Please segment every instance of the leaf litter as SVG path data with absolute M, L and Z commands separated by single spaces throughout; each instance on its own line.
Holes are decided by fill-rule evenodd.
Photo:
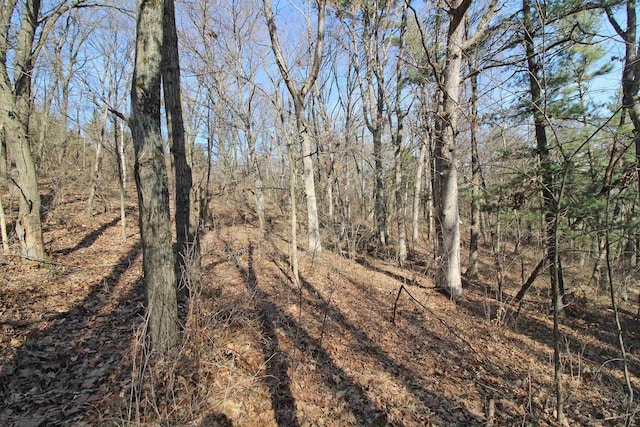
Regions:
M 253 426 L 295 425 L 324 426 L 367 425 L 448 426 L 499 425 L 554 425 L 551 331 L 551 318 L 544 308 L 546 291 L 543 279 L 536 285 L 519 317 L 507 303 L 499 304 L 491 296 L 491 260 L 487 253 L 479 281 L 465 283 L 465 298 L 454 303 L 436 290 L 428 270 L 417 265 L 399 268 L 391 262 L 360 255 L 355 261 L 327 251 L 315 259 L 300 250 L 301 285 L 296 288 L 289 273 L 287 225 L 284 221 L 265 237 L 246 221 L 252 214 L 238 205 L 217 203 L 218 225 L 203 237 L 202 281 L 188 289 L 192 299 L 181 308 L 186 312 L 180 353 L 164 360 L 145 353 L 143 295 L 139 236 L 133 232 L 123 243 L 115 209 L 86 220 L 81 202 L 63 205 L 76 233 L 59 223 L 49 223 L 45 235 L 52 258 L 50 264 L 28 265 L 9 257 L 0 269 L 0 399 L 0 424 L 15 426 L 68 425 L 230 425 Z M 576 315 L 563 319 L 563 359 L 567 417 L 572 425 L 615 425 L 623 423 L 622 375 L 606 303 L 593 302 Z M 639 387 L 638 319 L 623 318 L 627 333 L 633 385 Z M 414 258 L 428 258 L 428 247 L 417 248 Z M 507 312 L 505 319 L 498 318 L 499 309 Z M 90 244 L 82 239 L 93 232 Z M 517 292 L 516 284 L 507 293 Z

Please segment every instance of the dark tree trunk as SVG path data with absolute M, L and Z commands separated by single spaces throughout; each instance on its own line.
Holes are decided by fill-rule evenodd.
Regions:
M 549 149 L 546 132 L 546 120 L 543 102 L 543 81 L 534 42 L 534 26 L 532 20 L 532 7 L 529 0 L 523 0 L 524 43 L 530 87 L 531 107 L 534 123 L 535 136 L 541 169 L 540 174 L 542 190 L 545 236 L 545 247 L 551 283 L 554 320 L 553 332 L 554 350 L 554 368 L 556 395 L 556 406 L 557 420 L 560 425 L 564 423 L 562 377 L 561 379 L 562 368 L 560 358 L 560 342 L 559 319 L 562 309 L 559 261 L 557 223 L 556 219 L 557 209 L 557 200 L 554 194 L 554 180 Z
M 165 0 L 164 19 L 164 38 L 162 52 L 162 81 L 168 132 L 170 139 L 170 149 L 172 154 L 175 173 L 175 222 L 177 242 L 177 257 L 179 278 L 185 269 L 185 264 L 189 256 L 188 252 L 189 248 L 194 242 L 194 234 L 190 224 L 192 175 L 190 166 L 187 159 L 184 130 L 183 114 L 181 102 L 180 75 L 178 44 L 175 19 L 175 9 L 174 0 Z M 193 259 L 200 259 L 196 255 Z
M 144 0 L 138 0 L 137 9 L 136 55 L 132 89 L 131 125 L 135 154 L 135 175 L 139 205 L 139 222 L 143 252 L 143 268 L 150 337 L 154 349 L 163 353 L 176 346 L 178 336 L 176 279 L 174 270 L 175 258 L 172 248 L 172 239 L 167 178 L 164 157 L 164 146 L 161 136 L 160 97 L 164 3 L 159 1 L 151 2 Z
M 0 109 L 0 121 L 4 129 L 8 144 L 8 150 L 16 165 L 17 174 L 13 181 L 20 199 L 18 216 L 15 227 L 21 246 L 21 253 L 27 259 L 41 261 L 45 259 L 45 253 L 40 212 L 41 202 L 38 186 L 35 165 L 31 150 L 29 136 L 29 120 L 31 109 L 31 84 L 34 58 L 33 47 L 36 30 L 39 24 L 38 18 L 41 4 L 39 0 L 27 1 L 24 9 L 13 60 L 14 82 L 12 86 L 7 67 L 7 53 L 10 48 L 9 35 L 11 19 L 17 1 L 10 0 L 2 4 L 0 20 L 0 103 L 4 108 Z
M 478 151 L 478 143 L 477 139 L 478 129 L 478 122 L 477 99 L 478 95 L 476 70 L 471 70 L 472 75 L 471 80 L 471 114 L 470 119 L 471 141 L 471 160 L 472 166 L 471 189 L 471 227 L 470 236 L 469 263 L 466 272 L 467 278 L 476 279 L 478 276 L 478 256 L 480 228 L 480 219 L 481 169 Z

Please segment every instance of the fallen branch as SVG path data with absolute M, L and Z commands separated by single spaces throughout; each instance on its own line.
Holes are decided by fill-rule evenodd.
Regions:
M 522 301 L 525 295 L 543 268 L 546 260 L 546 256 L 541 259 L 532 272 L 515 297 L 514 302 L 520 304 Z

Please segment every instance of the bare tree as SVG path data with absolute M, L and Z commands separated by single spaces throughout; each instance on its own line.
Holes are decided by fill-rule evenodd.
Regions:
M 396 218 L 398 231 L 397 244 L 397 252 L 396 256 L 400 265 L 403 265 L 407 258 L 407 250 L 405 216 L 406 207 L 406 191 L 402 172 L 403 170 L 403 148 L 404 120 L 409 110 L 402 105 L 403 92 L 405 77 L 401 58 L 404 54 L 406 29 L 407 23 L 407 15 L 406 6 L 403 6 L 401 15 L 400 32 L 397 42 L 398 46 L 398 58 L 396 62 L 396 85 L 393 103 L 393 107 L 389 109 L 389 122 L 392 123 L 392 116 L 395 116 L 395 129 L 393 129 L 391 137 L 394 149 L 394 186 L 396 209 Z
M 185 270 L 185 264 L 189 258 L 188 249 L 194 249 L 199 252 L 198 246 L 194 246 L 194 232 L 190 224 L 191 206 L 192 171 L 187 158 L 180 83 L 180 70 L 178 44 L 175 16 L 175 6 L 173 0 L 165 0 L 163 31 L 162 85 L 164 92 L 164 98 L 168 132 L 170 140 L 170 148 L 173 158 L 175 173 L 175 222 L 177 241 L 177 252 L 178 270 L 180 277 Z M 196 252 L 196 257 L 191 257 L 193 262 L 200 259 Z M 196 279 L 195 274 L 190 279 Z M 192 268 L 198 266 L 192 264 Z
M 460 75 L 462 56 L 464 25 L 464 17 L 472 0 L 457 0 L 452 3 L 448 12 L 449 16 L 448 39 L 446 49 L 445 65 L 442 72 L 441 87 L 442 96 L 441 103 L 441 115 L 438 119 L 435 147 L 436 174 L 437 216 L 438 255 L 441 265 L 437 280 L 437 285 L 449 292 L 452 297 L 456 297 L 462 294 L 462 288 L 460 266 L 460 223 L 458 201 L 458 191 L 455 136 L 457 132 L 457 124 L 459 104 L 459 95 L 461 79 Z
M 136 54 L 131 96 L 131 126 L 135 152 L 135 176 L 137 187 L 139 207 L 139 222 L 143 251 L 143 267 L 150 336 L 152 344 L 157 351 L 164 352 L 174 347 L 178 338 L 177 297 L 174 255 L 172 247 L 172 239 L 168 187 L 164 158 L 164 144 L 161 136 L 160 93 L 162 70 L 163 29 L 164 5 L 162 1 L 151 2 L 144 0 L 138 0 L 137 9 Z
M 72 86 L 72 79 L 84 64 L 81 54 L 83 45 L 92 35 L 94 28 L 81 21 L 81 16 L 78 11 L 74 11 L 61 20 L 57 33 L 57 40 L 53 47 L 53 68 L 54 72 L 52 96 L 57 92 L 60 122 L 60 127 L 63 133 L 63 137 L 57 152 L 58 165 L 61 165 L 66 156 L 68 148 L 68 138 L 64 138 L 69 122 L 69 105 Z M 40 145 L 44 147 L 48 122 L 45 118 L 45 124 L 41 125 L 40 136 Z M 49 108 L 45 98 L 44 114 L 48 114 Z M 100 85 L 100 89 L 106 88 L 103 80 Z
M 436 120 L 434 153 L 435 161 L 434 186 L 434 202 L 437 212 L 437 251 L 440 267 L 436 280 L 438 286 L 445 290 L 454 298 L 462 294 L 462 287 L 460 261 L 460 225 L 456 149 L 457 151 L 456 136 L 458 129 L 458 118 L 460 106 L 461 68 L 463 53 L 483 38 L 488 25 L 494 15 L 497 1 L 491 0 L 471 36 L 464 37 L 466 15 L 473 0 L 457 0 L 450 3 L 445 10 L 449 17 L 444 63 L 444 67 L 440 69 L 431 57 L 425 41 L 424 33 L 421 34 L 427 60 L 438 83 L 438 115 Z
M 547 124 L 545 95 L 546 81 L 544 65 L 538 58 L 539 51 L 536 45 L 536 28 L 547 23 L 534 23 L 533 16 L 538 11 L 529 0 L 523 0 L 522 4 L 523 16 L 524 36 L 523 40 L 525 51 L 528 75 L 530 100 L 538 158 L 540 163 L 540 172 L 542 199 L 544 214 L 545 251 L 549 266 L 554 318 L 553 336 L 554 348 L 554 365 L 556 400 L 556 416 L 559 423 L 564 424 L 562 369 L 560 357 L 560 341 L 559 318 L 562 308 L 560 285 L 560 277 L 558 246 L 558 227 L 557 220 L 558 200 L 555 193 L 556 186 L 552 169 L 552 161 L 549 144 L 547 137 Z M 546 49 L 543 45 L 541 50 Z
M 305 194 L 306 196 L 309 251 L 317 255 L 322 251 L 316 195 L 314 171 L 312 157 L 311 138 L 305 116 L 305 99 L 312 88 L 318 76 L 323 53 L 325 12 L 326 0 L 318 0 L 318 10 L 315 45 L 308 75 L 301 86 L 297 85 L 289 67 L 286 63 L 279 40 L 272 8 L 271 0 L 264 0 L 264 11 L 270 36 L 272 49 L 275 56 L 278 67 L 293 101 L 296 119 L 296 124 L 302 149 Z
M 92 182 L 90 190 L 90 194 L 87 203 L 87 215 L 90 219 L 93 215 L 93 204 L 99 182 L 100 170 L 103 158 L 103 154 L 107 133 L 108 109 L 108 105 L 105 102 L 100 122 L 100 130 L 98 139 L 96 142 L 96 153 L 94 165 L 92 172 Z
M 10 38 L 10 32 L 14 10 L 17 0 L 10 0 L 2 3 L 0 7 L 0 103 L 5 107 L 1 109 L 0 116 L 7 140 L 9 151 L 16 164 L 17 176 L 11 179 L 19 191 L 20 205 L 16 229 L 20 241 L 23 257 L 35 260 L 44 260 L 45 254 L 40 213 L 41 202 L 34 163 L 31 151 L 29 137 L 29 124 L 31 93 L 31 79 L 36 52 L 34 48 L 35 34 L 38 26 L 41 2 L 37 0 L 27 1 L 22 12 L 17 42 L 14 54 L 14 81 L 10 79 L 7 64 L 8 51 L 13 47 Z
M 84 0 L 66 1 L 55 3 L 44 16 L 41 12 L 41 0 L 27 0 L 17 8 L 17 0 L 8 0 L 0 3 L 0 103 L 4 106 L 0 113 L 0 122 L 5 129 L 9 151 L 16 165 L 16 176 L 11 180 L 17 188 L 20 200 L 20 205 L 16 228 L 23 256 L 27 259 L 42 261 L 46 257 L 43 239 L 40 214 L 41 204 L 35 166 L 31 148 L 29 123 L 32 109 L 32 77 L 37 58 L 58 18 L 74 8 L 85 4 Z M 8 57 L 12 57 L 13 79 L 9 75 Z M 14 33 L 11 28 L 19 22 L 19 29 Z M 15 13 L 20 14 L 16 19 Z

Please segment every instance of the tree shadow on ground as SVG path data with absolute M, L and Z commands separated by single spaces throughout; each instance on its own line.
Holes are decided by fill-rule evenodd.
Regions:
M 445 412 L 450 420 L 464 418 L 466 425 L 480 425 L 483 420 L 478 419 L 478 416 L 470 413 L 454 401 L 447 401 L 443 398 L 439 397 L 437 393 L 424 386 L 426 379 L 389 355 L 381 346 L 365 332 L 349 321 L 341 310 L 336 305 L 331 305 L 311 283 L 301 276 L 302 286 L 319 302 L 315 303 L 311 300 L 306 301 L 311 305 L 315 305 L 318 310 L 326 310 L 328 317 L 354 338 L 358 344 L 361 351 L 375 358 L 378 366 L 397 379 L 419 400 L 428 408 L 433 410 L 438 409 Z M 451 341 L 444 341 L 429 331 L 425 329 L 419 339 L 428 342 L 432 342 L 436 340 L 440 341 L 440 349 L 445 348 L 449 354 L 464 354 L 464 350 Z M 348 278 L 355 287 L 360 289 L 367 296 L 363 298 L 370 298 L 370 292 L 366 292 L 365 288 Z M 388 327 L 394 327 L 390 322 Z M 382 274 L 387 273 L 383 269 Z
M 619 357 L 617 336 L 615 331 L 613 313 L 602 313 L 596 316 L 588 310 L 584 312 L 578 309 L 574 309 L 571 316 L 561 316 L 561 325 L 571 333 L 564 333 L 572 343 L 581 348 L 585 343 L 585 337 L 592 337 L 597 343 L 585 354 L 594 362 L 602 364 Z M 540 343 L 552 347 L 552 331 L 551 327 L 532 315 L 528 315 L 526 311 L 515 312 L 508 302 L 501 303 L 494 298 L 488 297 L 486 290 L 484 297 L 481 293 L 482 286 L 477 283 L 473 283 L 465 279 L 464 283 L 466 290 L 473 290 L 472 294 L 467 291 L 467 298 L 459 300 L 458 305 L 470 314 L 487 321 L 501 310 L 506 310 L 512 318 L 505 321 L 504 326 L 516 333 L 523 334 Z M 635 324 L 634 319 L 627 319 L 622 315 L 621 322 L 624 330 L 631 330 Z M 640 363 L 630 360 L 630 368 L 634 371 L 640 371 Z M 634 343 L 638 340 L 629 340 L 626 345 Z M 606 324 L 612 325 L 611 329 L 602 327 Z M 484 289 L 492 289 L 487 284 Z M 622 370 L 622 365 L 617 368 Z M 508 298 L 506 292 L 504 298 Z
M 379 343 L 348 319 L 342 311 L 321 294 L 319 290 L 308 280 L 300 274 L 301 285 L 308 295 L 299 303 L 312 308 L 311 315 L 321 324 L 324 316 L 336 324 L 341 330 L 352 336 L 355 341 L 354 351 L 359 352 L 364 356 L 374 358 L 375 368 L 381 368 L 391 376 L 395 378 L 429 410 L 431 414 L 425 413 L 422 422 L 437 422 L 439 415 L 446 414 L 444 419 L 438 421 L 444 423 L 457 419 L 465 419 L 465 425 L 480 425 L 482 421 L 477 414 L 472 414 L 461 405 L 454 401 L 447 401 L 425 385 L 429 383 L 430 378 L 425 378 L 388 354 Z M 361 310 L 366 310 L 364 301 L 373 302 L 371 310 L 378 314 L 385 311 L 382 307 L 382 303 L 373 296 L 370 288 L 347 277 L 348 281 L 363 294 Z M 286 269 L 281 266 L 280 262 L 289 265 L 287 255 L 282 255 L 279 263 L 272 255 L 270 259 L 285 277 L 289 277 Z M 452 353 L 462 350 L 454 343 L 448 341 L 443 342 Z M 429 342 L 437 338 L 427 331 L 420 339 Z M 330 372 L 326 376 L 330 379 L 336 369 L 341 369 L 332 363 L 328 368 Z M 314 347 L 322 349 L 326 357 L 330 358 L 329 354 L 322 348 L 320 340 L 314 340 Z M 365 394 L 363 387 L 358 384 L 358 388 Z M 372 329 L 375 321 L 371 317 Z M 328 367 L 319 364 L 324 370 Z M 381 274 L 388 273 L 382 269 Z M 355 385 L 355 381 L 350 379 L 351 383 Z M 289 284 L 294 283 L 288 279 Z M 429 419 L 427 415 L 433 418 Z
M 94 244 L 99 237 L 108 229 L 117 225 L 120 221 L 120 217 L 116 217 L 109 222 L 103 224 L 98 228 L 85 235 L 83 239 L 74 246 L 70 248 L 61 249 L 54 252 L 54 254 L 63 255 L 68 255 L 81 249 L 87 248 Z
M 366 258 L 362 257 L 357 257 L 356 262 L 361 265 L 365 268 L 385 275 L 405 285 L 424 289 L 428 288 L 419 283 L 416 277 L 408 278 L 407 277 L 387 270 L 379 267 L 369 262 Z
M 238 269 L 247 278 L 247 287 L 254 294 L 259 306 L 260 314 L 263 324 L 267 324 L 266 332 L 267 337 L 270 330 L 275 330 L 276 325 L 280 327 L 294 345 L 303 353 L 312 359 L 321 371 L 324 383 L 340 396 L 357 420 L 358 425 L 388 425 L 386 413 L 371 400 L 361 385 L 352 379 L 350 375 L 337 365 L 318 340 L 310 335 L 308 331 L 276 305 L 270 298 L 268 294 L 259 288 L 255 272 L 253 268 L 254 248 L 250 243 L 248 250 L 249 257 L 248 268 L 245 269 L 238 265 Z M 291 394 L 290 385 L 291 381 L 286 372 L 280 366 L 280 373 L 274 372 L 278 376 L 274 379 L 267 378 L 268 381 L 276 381 L 276 384 L 285 385 L 289 389 L 284 391 Z M 286 356 L 277 347 L 277 339 L 273 340 L 276 344 L 274 349 L 272 344 L 267 344 L 263 346 L 264 357 L 272 359 L 281 354 L 286 360 Z M 278 398 L 278 389 L 268 383 L 272 396 L 272 402 Z M 268 371 L 279 371 L 273 367 L 267 366 Z M 295 412 L 295 403 L 291 396 L 292 408 Z M 278 425 L 293 425 L 291 424 L 282 424 L 278 419 Z M 348 393 L 343 392 L 346 388 Z
M 127 374 L 120 369 L 123 356 L 130 344 L 128 338 L 132 329 L 132 324 L 139 320 L 143 291 L 141 279 L 113 303 L 115 286 L 140 252 L 140 245 L 136 244 L 116 262 L 109 274 L 94 283 L 91 290 L 85 298 L 71 310 L 55 315 L 29 330 L 27 340 L 14 351 L 12 360 L 4 362 L 0 372 L 0 399 L 3 403 L 0 413 L 0 423 L 4 425 L 66 425 L 78 423 L 87 415 L 96 402 L 108 395 L 119 395 L 118 386 Z
M 513 370 L 505 370 L 503 366 L 499 366 L 487 359 L 481 363 L 483 374 L 475 381 L 478 392 L 487 398 L 500 397 L 508 401 L 517 401 L 524 407 L 530 407 L 531 413 L 527 413 L 537 419 L 549 419 L 544 407 L 531 403 L 531 398 L 520 388 L 512 389 L 511 384 L 523 382 L 522 371 L 518 374 Z M 448 360 L 459 366 L 478 366 L 473 357 L 460 357 L 464 352 L 464 348 L 454 351 L 446 351 L 447 343 L 438 343 L 434 348 L 432 340 L 437 342 L 438 337 L 433 335 L 428 326 L 430 322 L 422 316 L 416 315 L 421 310 L 404 310 L 401 315 L 412 327 L 404 329 L 400 333 L 414 331 L 414 337 L 406 337 L 409 343 L 431 337 L 426 340 L 431 351 L 442 352 L 444 348 L 448 355 Z M 484 293 L 484 299 L 474 297 L 458 300 L 458 305 L 474 316 L 488 322 L 485 306 L 486 301 L 490 301 L 488 311 L 495 314 L 499 308 L 497 301 L 487 298 L 490 288 L 477 283 L 473 287 L 474 291 L 480 294 Z M 598 373 L 598 378 L 604 378 L 608 389 L 622 390 L 624 386 L 623 382 L 619 379 L 605 373 Z M 511 422 L 522 416 L 516 412 L 512 411 L 510 406 L 500 407 L 500 415 L 503 421 Z M 604 346 L 598 349 L 598 360 L 604 363 L 613 360 L 616 356 L 615 349 L 607 352 Z M 527 318 L 522 319 L 525 325 L 533 324 L 536 331 L 543 331 L 547 333 L 546 337 L 550 339 L 551 330 L 545 330 L 545 325 L 534 318 Z M 542 344 L 550 345 L 545 336 L 538 332 L 527 334 Z M 571 334 L 569 341 L 572 349 L 579 348 L 581 342 L 577 334 Z M 541 361 L 548 359 L 548 355 L 531 349 L 527 350 Z M 584 417 L 584 414 L 576 412 L 573 416 L 581 422 L 593 422 L 592 419 Z M 372 298 L 366 290 L 367 286 L 363 283 L 360 287 L 366 298 Z M 538 386 L 545 389 L 551 386 L 541 381 Z M 597 409 L 595 402 L 585 403 L 592 406 L 594 414 Z M 636 363 L 631 363 L 632 373 L 636 368 Z M 463 337 L 466 331 L 458 331 Z M 399 278 L 399 282 L 404 283 L 403 278 Z M 610 345 L 615 346 L 613 342 L 609 340 Z M 359 286 L 350 279 L 354 286 Z M 480 354 L 475 349 L 473 353 Z M 518 330 L 513 331 L 517 333 L 522 333 Z M 615 339 L 614 335 L 608 338 Z M 568 324 L 568 328 L 574 327 Z M 435 313 L 427 312 L 432 315 Z
M 215 413 L 211 414 L 207 414 L 203 419 L 199 427 L 233 427 L 232 421 L 223 413 Z
M 562 317 L 561 322 L 561 335 L 563 340 L 561 344 L 561 357 L 565 365 L 570 362 L 571 358 L 580 359 L 580 381 L 586 384 L 597 385 L 616 393 L 621 392 L 626 387 L 623 380 L 601 369 L 606 365 L 609 369 L 620 372 L 624 369 L 621 362 L 614 329 L 604 330 L 602 326 L 605 322 L 614 326 L 613 313 L 605 319 L 601 319 L 601 323 L 589 326 L 580 323 L 579 317 Z M 499 325 L 517 334 L 521 334 L 546 347 L 552 352 L 553 345 L 552 326 L 533 316 L 521 311 L 517 316 L 508 304 L 474 293 L 483 288 L 477 283 L 470 285 L 465 280 L 465 287 L 475 292 L 467 292 L 466 297 L 457 301 L 458 306 L 469 314 L 485 322 L 492 320 L 500 310 L 504 310 L 504 305 L 513 318 L 508 317 Z M 600 402 L 582 402 L 582 412 L 591 413 L 600 413 L 598 406 Z M 629 368 L 631 373 L 640 371 L 640 364 L 637 359 L 628 358 Z M 527 351 L 540 360 L 548 359 L 549 355 L 531 349 Z M 619 410 L 624 412 L 621 399 L 615 403 L 620 405 Z M 584 414 L 571 414 L 579 418 Z M 639 391 L 634 387 L 634 394 Z M 582 372 L 586 366 L 589 369 Z M 528 345 L 522 341 L 521 345 Z M 588 340 L 590 336 L 594 341 Z M 614 366 L 609 362 L 615 362 Z
M 260 344 L 266 369 L 266 374 L 263 379 L 269 390 L 272 408 L 274 412 L 277 424 L 281 426 L 299 426 L 300 424 L 297 418 L 295 401 L 291 389 L 291 380 L 288 374 L 289 367 L 288 355 L 281 350 L 276 332 L 276 323 L 272 316 L 276 310 L 274 305 L 269 301 L 265 293 L 258 288 L 258 282 L 253 263 L 253 247 L 250 243 L 248 250 L 248 263 L 247 268 L 242 267 L 236 257 L 235 263 L 238 270 L 244 279 L 249 294 L 255 296 L 255 306 L 261 325 L 262 338 Z

